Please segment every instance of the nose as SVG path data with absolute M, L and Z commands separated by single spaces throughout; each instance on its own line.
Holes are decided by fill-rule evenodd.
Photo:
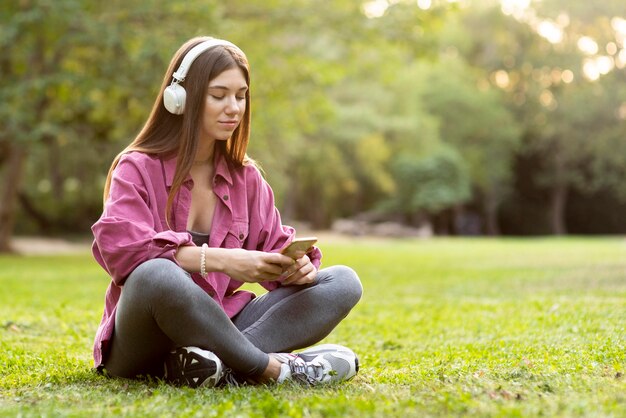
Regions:
M 225 110 L 225 113 L 229 115 L 235 115 L 239 113 L 241 108 L 239 103 L 236 97 L 234 96 L 233 96 L 228 99 Z

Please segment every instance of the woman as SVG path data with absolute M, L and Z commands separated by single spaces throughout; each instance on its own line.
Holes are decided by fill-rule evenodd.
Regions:
M 270 188 L 246 152 L 250 129 L 249 65 L 243 52 L 230 42 L 204 37 L 191 39 L 173 57 L 149 119 L 134 141 L 114 159 L 105 184 L 103 215 L 92 227 L 94 235 L 93 254 L 112 279 L 106 293 L 104 314 L 95 338 L 94 353 L 95 366 L 109 375 L 124 377 L 151 376 L 196 387 L 238 382 L 263 383 L 293 380 L 313 385 L 350 379 L 358 372 L 358 359 L 350 349 L 328 343 L 293 355 L 289 352 L 315 344 L 327 336 L 361 298 L 362 288 L 356 273 L 345 265 L 318 270 L 322 253 L 315 247 L 293 259 L 279 251 L 295 237 L 295 229 L 283 225 Z M 262 284 L 269 292 L 260 297 L 237 289 L 245 282 Z

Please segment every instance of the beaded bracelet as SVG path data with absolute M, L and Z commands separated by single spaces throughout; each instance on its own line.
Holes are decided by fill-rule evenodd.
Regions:
M 203 244 L 202 245 L 201 250 L 200 275 L 204 278 L 206 278 L 208 274 L 207 275 L 206 268 L 206 250 L 209 246 L 205 243 Z

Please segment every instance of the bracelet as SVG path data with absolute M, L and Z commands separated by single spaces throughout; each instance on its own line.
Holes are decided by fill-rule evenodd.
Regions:
M 205 243 L 203 243 L 201 249 L 200 272 L 200 275 L 204 278 L 206 278 L 208 274 L 207 275 L 206 268 L 206 250 L 209 246 Z

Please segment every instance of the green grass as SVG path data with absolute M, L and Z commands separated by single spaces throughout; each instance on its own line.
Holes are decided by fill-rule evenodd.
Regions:
M 365 240 L 321 242 L 326 264 L 349 264 L 359 272 L 365 288 L 361 303 L 327 340 L 352 347 L 359 354 L 363 368 L 355 380 L 338 386 L 302 390 L 297 386 L 191 390 L 172 387 L 156 382 L 148 383 L 104 378 L 91 371 L 91 341 L 100 318 L 107 277 L 88 255 L 41 257 L 0 257 L 0 416 L 237 416 L 329 416 L 432 417 L 464 415 L 479 416 L 626 417 L 626 241 L 616 238 L 569 238 L 561 239 L 509 239 Z

